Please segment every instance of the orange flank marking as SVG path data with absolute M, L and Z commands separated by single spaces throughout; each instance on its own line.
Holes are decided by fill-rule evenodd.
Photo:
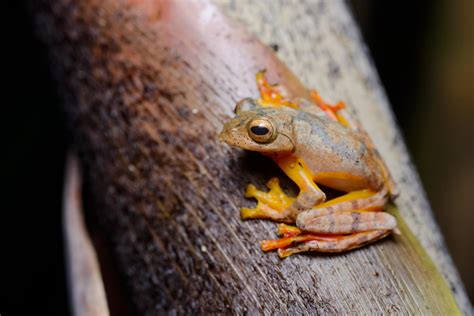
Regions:
M 297 109 L 299 109 L 299 105 L 290 101 L 286 96 L 286 94 L 282 87 L 278 85 L 270 85 L 265 76 L 265 71 L 259 71 L 256 75 L 257 86 L 260 93 L 261 97 L 258 101 L 262 106 L 267 106 L 278 107 L 285 106 Z
M 352 183 L 358 187 L 367 187 L 367 181 L 362 177 L 351 174 L 347 172 L 318 172 L 313 178 L 314 181 L 318 183 L 326 186 L 331 187 L 335 184 L 340 180 L 348 181 Z
M 366 190 L 355 191 L 330 200 L 322 203 L 315 206 L 316 209 L 323 208 L 343 202 L 350 201 L 358 199 L 363 199 L 371 197 L 375 195 L 376 193 L 368 189 L 364 189 Z

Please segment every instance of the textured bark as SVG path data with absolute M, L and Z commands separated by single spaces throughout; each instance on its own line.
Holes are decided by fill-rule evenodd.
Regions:
M 400 137 L 395 128 L 387 102 L 364 52 L 354 25 L 343 3 L 339 1 L 260 2 L 219 0 L 222 10 L 243 22 L 246 28 L 231 21 L 210 1 L 68 0 L 45 1 L 34 7 L 40 32 L 50 48 L 53 66 L 87 172 L 86 177 L 93 204 L 112 243 L 135 305 L 140 314 L 153 314 L 161 312 L 204 313 L 232 311 L 236 313 L 335 313 L 354 312 L 365 314 L 397 312 L 401 313 L 452 314 L 460 307 L 467 315 L 471 308 L 433 219 Z M 363 249 L 340 255 L 298 255 L 282 261 L 274 254 L 263 254 L 258 247 L 258 241 L 275 236 L 275 223 L 259 221 L 241 222 L 238 209 L 253 204 L 243 198 L 243 190 L 249 181 L 262 186 L 272 175 L 281 174 L 266 158 L 232 149 L 217 141 L 217 134 L 225 120 L 231 116 L 234 102 L 243 97 L 258 96 L 253 76 L 259 69 L 266 68 L 271 81 L 283 83 L 294 96 L 306 95 L 303 86 L 270 49 L 245 30 L 250 29 L 268 44 L 277 44 L 280 56 L 304 82 L 334 100 L 343 99 L 367 129 L 402 189 L 397 204 L 408 225 L 400 218 L 402 236 L 388 239 Z M 414 230 L 420 246 L 408 227 Z

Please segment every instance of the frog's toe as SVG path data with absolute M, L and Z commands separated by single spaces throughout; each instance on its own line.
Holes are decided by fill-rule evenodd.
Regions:
M 284 194 L 281 188 L 279 183 L 279 179 L 276 177 L 272 177 L 266 184 L 267 187 L 276 194 L 276 193 L 280 194 Z
M 242 208 L 240 213 L 242 219 L 269 219 L 278 220 L 282 219 L 282 213 L 277 210 L 273 209 L 269 206 L 265 204 L 259 202 L 255 208 Z
M 249 184 L 246 189 L 245 194 L 244 194 L 246 198 L 250 198 L 254 197 L 257 198 L 259 192 L 261 192 L 253 184 Z

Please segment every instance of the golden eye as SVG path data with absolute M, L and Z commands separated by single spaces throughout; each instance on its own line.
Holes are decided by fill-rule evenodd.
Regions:
M 259 143 L 267 143 L 273 141 L 276 133 L 275 129 L 272 123 L 265 119 L 255 119 L 249 122 L 248 128 L 248 132 L 250 137 L 255 141 Z

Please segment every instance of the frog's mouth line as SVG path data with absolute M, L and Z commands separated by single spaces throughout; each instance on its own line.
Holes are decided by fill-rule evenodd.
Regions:
M 292 149 L 291 152 L 294 153 L 296 149 L 296 145 L 291 137 L 287 135 L 284 133 L 279 133 L 283 136 L 286 137 L 291 144 L 292 145 Z

